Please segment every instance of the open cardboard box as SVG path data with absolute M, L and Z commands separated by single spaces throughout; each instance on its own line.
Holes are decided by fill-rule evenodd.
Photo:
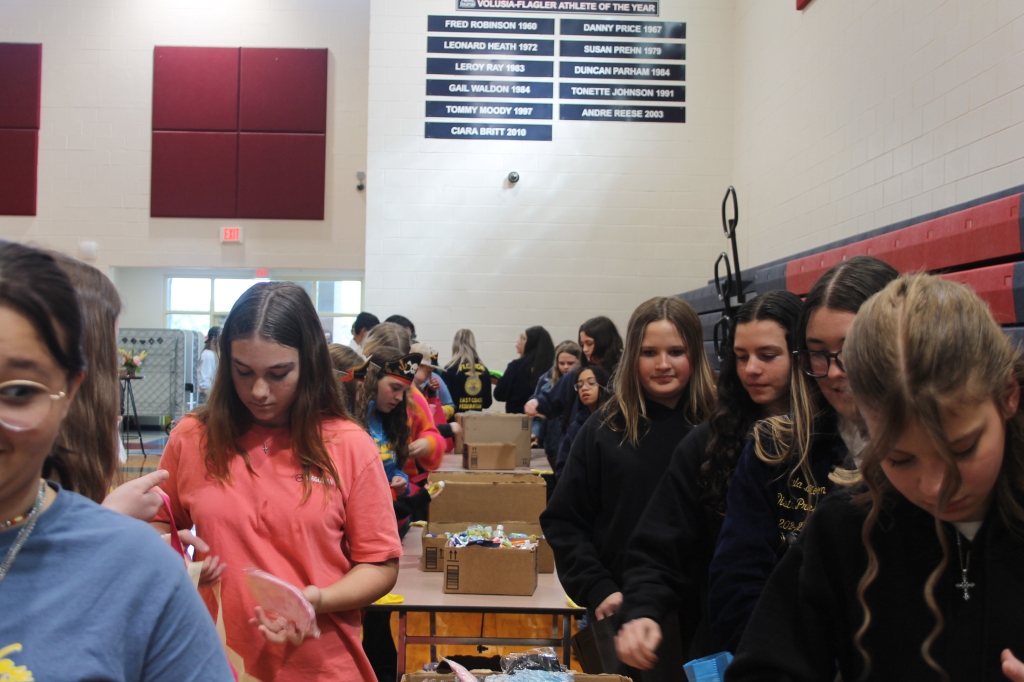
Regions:
M 454 672 L 444 675 L 423 672 L 425 673 L 407 673 L 401 676 L 401 682 L 458 682 Z M 583 673 L 577 673 L 571 677 L 574 682 L 633 682 L 632 678 L 615 675 L 587 675 Z M 501 675 L 495 671 L 471 670 L 471 673 L 482 680 L 489 675 Z
M 442 572 L 442 557 L 447 541 L 444 533 L 459 533 L 465 531 L 468 525 L 491 525 L 495 527 L 500 524 L 471 524 L 463 522 L 451 523 L 438 522 L 429 524 L 424 530 L 422 541 L 423 551 L 420 564 L 420 569 L 427 572 Z M 519 522 L 501 522 L 505 533 L 520 533 L 539 536 L 538 551 L 538 573 L 554 573 L 554 555 L 549 545 L 543 536 L 543 532 L 539 524 L 531 524 Z M 428 533 L 433 536 L 428 538 Z
M 472 412 L 464 412 L 456 415 L 457 422 L 462 427 L 463 433 L 455 440 L 455 453 L 464 452 L 464 445 L 512 443 L 515 448 L 515 466 L 529 468 L 531 460 L 531 417 L 519 414 Z
M 537 588 L 538 550 L 488 548 L 477 546 L 469 546 L 461 548 L 447 547 L 442 554 L 443 590 L 445 594 L 532 596 Z
M 423 532 L 420 568 L 425 571 L 441 571 L 443 567 L 438 552 L 445 544 L 444 532 L 463 532 L 470 525 L 498 526 L 503 525 L 506 533 L 523 533 L 542 536 L 539 518 L 546 506 L 546 484 L 542 477 L 534 474 L 516 473 L 456 472 L 432 472 L 429 476 L 429 483 L 445 480 L 445 490 L 429 507 L 430 520 Z M 554 572 L 553 554 L 546 540 L 542 539 L 538 551 L 539 570 L 543 573 Z M 427 535 L 441 536 L 431 538 Z

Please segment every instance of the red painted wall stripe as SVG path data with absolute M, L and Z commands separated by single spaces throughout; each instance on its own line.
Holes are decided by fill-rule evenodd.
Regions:
M 786 268 L 787 289 L 800 295 L 808 293 L 820 276 L 830 268 L 855 255 L 871 255 L 890 264 L 902 273 L 946 268 L 1014 254 L 1022 253 L 1019 209 L 1022 195 L 1017 194 L 943 216 L 898 230 L 821 253 L 790 261 Z

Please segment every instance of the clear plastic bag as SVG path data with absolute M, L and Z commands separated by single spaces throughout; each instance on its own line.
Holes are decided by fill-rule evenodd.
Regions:
M 551 647 L 533 649 L 528 651 L 512 653 L 502 658 L 501 666 L 504 673 L 509 674 L 524 671 L 565 672 L 565 668 L 561 665 L 556 651 Z

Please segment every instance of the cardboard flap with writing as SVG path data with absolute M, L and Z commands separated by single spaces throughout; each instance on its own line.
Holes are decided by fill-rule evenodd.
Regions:
M 511 442 L 515 444 L 517 462 L 529 461 L 531 446 L 531 417 L 520 414 L 488 413 L 479 412 L 463 412 L 455 416 L 463 431 L 462 435 L 456 439 L 456 452 L 462 452 L 463 444 Z
M 537 588 L 538 562 L 538 550 L 486 548 L 475 546 L 460 548 L 447 547 L 443 553 L 442 577 L 443 592 L 447 594 L 468 594 L 532 596 Z
M 546 484 L 540 476 L 532 474 L 476 472 L 432 472 L 429 476 L 430 483 L 443 480 L 446 486 L 445 491 L 430 504 L 429 511 L 430 522 L 464 522 L 468 524 L 494 525 L 510 520 L 528 523 L 539 523 L 539 517 L 546 507 Z

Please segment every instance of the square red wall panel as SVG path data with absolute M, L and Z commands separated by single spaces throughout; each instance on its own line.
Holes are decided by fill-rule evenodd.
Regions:
M 236 217 L 237 157 L 237 133 L 153 131 L 151 191 L 151 217 Z
M 158 47 L 154 51 L 153 108 L 153 130 L 237 130 L 238 110 L 239 48 L 179 47 Z
M 0 215 L 36 215 L 38 129 L 0 129 Z
M 297 49 L 241 48 L 240 115 L 240 129 L 244 132 L 284 132 L 325 133 L 327 100 L 327 49 Z
M 40 105 L 42 48 L 42 44 L 8 43 L 0 43 L 0 128 L 29 128 L 38 129 L 40 125 Z
M 325 158 L 325 135 L 304 134 L 240 133 L 239 138 L 238 202 L 238 218 L 265 218 L 322 220 L 324 216 Z

